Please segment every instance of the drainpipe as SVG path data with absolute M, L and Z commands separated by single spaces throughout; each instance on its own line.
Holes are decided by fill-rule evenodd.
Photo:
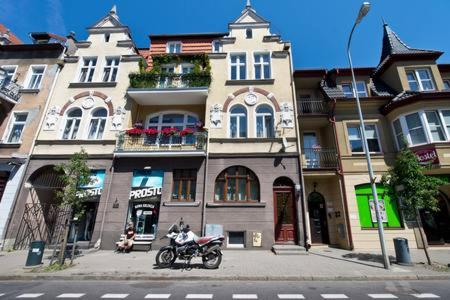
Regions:
M 113 155 L 112 163 L 111 168 L 110 176 L 110 180 L 108 184 L 108 190 L 106 198 L 105 207 L 103 211 L 102 218 L 102 220 L 100 230 L 99 245 L 99 249 L 101 248 L 103 235 L 104 226 L 105 222 L 106 212 L 109 204 L 110 194 L 113 178 L 114 173 L 115 169 L 114 167 L 115 163 L 115 156 Z
M 204 179 L 202 201 L 201 222 L 201 228 L 202 236 L 206 236 L 206 227 L 205 229 L 206 223 L 206 209 L 207 199 L 206 199 L 208 183 L 208 178 L 207 173 L 209 165 L 209 133 L 207 136 L 206 149 L 206 153 L 204 169 Z
M 24 185 L 25 175 L 30 163 L 30 159 L 35 147 L 36 141 L 39 134 L 42 128 L 45 119 L 45 115 L 48 109 L 52 95 L 53 95 L 57 80 L 59 76 L 60 72 L 64 65 L 63 59 L 66 49 L 65 45 L 58 60 L 62 60 L 62 62 L 57 62 L 57 70 L 52 83 L 50 91 L 46 99 L 45 105 L 43 110 L 41 119 L 39 122 L 38 127 L 33 137 L 32 143 L 29 151 L 27 161 L 26 161 L 24 170 L 19 181 L 18 187 L 14 195 L 13 206 L 9 212 L 8 217 L 4 231 L 1 240 L 4 241 L 9 230 L 10 225 L 12 220 L 13 213 L 16 209 L 17 203 L 17 199 L 20 191 Z M 4 250 L 4 243 L 3 241 L 0 250 Z
M 333 129 L 334 137 L 338 158 L 338 165 L 339 185 L 341 197 L 344 203 L 343 207 L 344 213 L 344 219 L 346 224 L 348 240 L 349 244 L 351 250 L 355 249 L 354 248 L 351 229 L 350 222 L 350 218 L 348 212 L 348 202 L 343 171 L 343 167 L 341 158 L 341 154 L 340 150 L 339 143 L 337 136 L 337 131 L 336 126 L 335 115 L 336 99 L 332 99 L 333 102 L 332 115 L 329 116 L 329 121 L 332 125 Z
M 302 161 L 302 155 L 300 139 L 300 134 L 298 120 L 298 115 L 294 76 L 293 69 L 293 60 L 291 56 L 291 51 L 288 51 L 289 58 L 289 62 L 291 78 L 291 86 L 293 98 L 294 112 L 295 135 L 297 136 L 296 141 L 299 156 L 298 157 L 299 179 L 301 186 L 301 195 L 300 193 L 301 202 L 296 201 L 297 205 L 297 210 L 300 211 L 300 208 L 303 212 L 303 219 L 304 243 L 304 247 L 308 250 L 311 246 L 311 233 L 309 221 L 309 216 L 308 207 L 305 194 L 305 186 L 303 174 Z M 301 232 L 298 233 L 301 235 Z

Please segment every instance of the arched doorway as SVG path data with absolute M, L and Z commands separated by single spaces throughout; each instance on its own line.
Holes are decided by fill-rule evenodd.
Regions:
M 450 244 L 450 203 L 448 198 L 443 194 L 438 195 L 438 201 L 439 211 L 435 212 L 427 210 L 421 210 L 420 213 L 421 219 L 423 226 L 424 231 L 426 235 L 427 241 L 430 245 L 439 245 Z
M 275 242 L 278 243 L 296 243 L 298 239 L 297 234 L 297 214 L 295 202 L 294 185 L 290 179 L 285 177 L 281 177 L 276 179 L 273 185 L 274 212 Z
M 319 192 L 313 191 L 308 197 L 308 206 L 309 218 L 311 234 L 311 242 L 314 244 L 329 244 L 329 237 L 327 223 L 326 205 L 324 197 Z

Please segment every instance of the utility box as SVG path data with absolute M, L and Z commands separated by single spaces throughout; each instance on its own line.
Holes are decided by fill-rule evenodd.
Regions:
M 30 247 L 27 258 L 25 266 L 29 267 L 33 266 L 37 266 L 41 264 L 42 263 L 43 253 L 44 255 L 45 242 L 43 241 L 32 241 L 30 245 Z

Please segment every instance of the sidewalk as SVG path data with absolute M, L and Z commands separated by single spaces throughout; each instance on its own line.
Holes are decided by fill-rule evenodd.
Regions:
M 157 251 L 143 252 L 134 252 L 127 254 L 116 254 L 111 251 L 85 251 L 83 256 L 79 257 L 75 260 L 75 266 L 62 271 L 42 273 L 23 268 L 27 256 L 27 251 L 17 251 L 9 253 L 0 253 L 0 280 L 23 279 L 82 280 L 234 280 L 383 280 L 387 279 L 400 280 L 450 279 L 450 271 L 446 268 L 439 269 L 426 266 L 422 250 L 412 250 L 412 258 L 416 264 L 410 267 L 393 264 L 391 270 L 385 270 L 379 261 L 380 257 L 377 253 L 362 253 L 324 247 L 314 249 L 307 255 L 277 256 L 268 251 L 225 250 L 221 266 L 216 270 L 207 270 L 202 268 L 200 258 L 193 259 L 192 270 L 184 270 L 181 262 L 177 262 L 172 269 L 158 269 L 154 264 Z M 450 262 L 450 249 L 431 250 L 433 260 L 445 266 Z M 43 264 L 48 265 L 49 261 L 46 257 Z M 392 261 L 396 261 L 392 255 Z

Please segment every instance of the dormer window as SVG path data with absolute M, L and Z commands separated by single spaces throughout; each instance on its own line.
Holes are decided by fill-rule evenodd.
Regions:
M 110 35 L 111 34 L 108 33 L 104 34 L 104 39 L 107 44 L 110 40 Z
M 253 33 L 251 28 L 247 28 L 246 31 L 246 38 L 248 39 L 252 39 L 253 37 Z
M 216 40 L 212 42 L 212 52 L 215 53 L 221 53 L 222 51 L 222 43 L 218 40 Z
M 444 90 L 450 90 L 450 79 L 445 79 L 443 80 L 444 86 Z
M 342 90 L 346 98 L 355 98 L 356 96 L 352 88 L 352 83 L 343 83 L 342 85 L 341 83 Z M 366 89 L 366 85 L 364 81 L 357 81 L 356 84 L 356 90 L 358 94 L 359 97 L 368 97 L 368 94 Z
M 181 53 L 181 51 L 182 47 L 181 42 L 169 42 L 168 44 L 167 42 L 167 47 L 166 52 L 169 53 Z
M 413 70 L 407 70 L 406 73 L 409 86 L 410 90 L 415 91 L 425 91 L 434 90 L 435 88 L 430 71 L 431 70 L 425 69 L 417 69 Z

